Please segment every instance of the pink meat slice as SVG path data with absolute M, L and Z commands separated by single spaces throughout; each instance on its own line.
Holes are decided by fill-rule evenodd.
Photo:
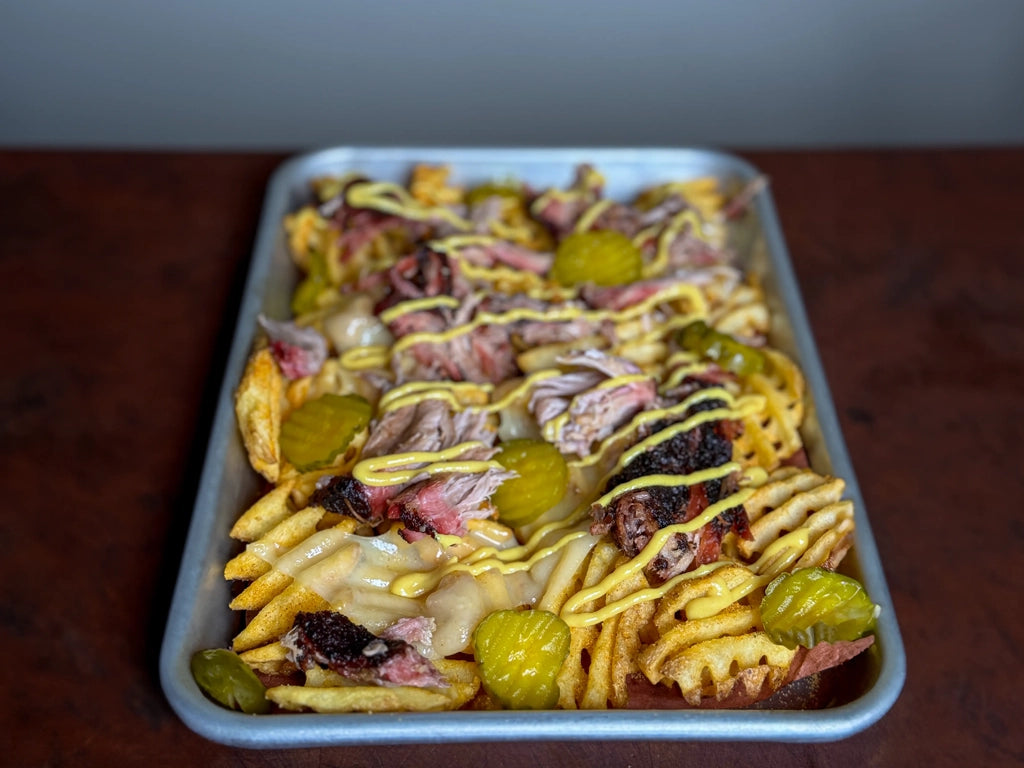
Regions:
M 588 350 L 561 357 L 558 362 L 568 367 L 581 367 L 585 370 L 572 371 L 540 382 L 532 394 L 529 406 L 538 422 L 544 424 L 567 411 L 569 417 L 556 436 L 554 442 L 563 453 L 574 453 L 581 456 L 589 455 L 592 445 L 608 436 L 657 398 L 657 389 L 653 378 L 628 382 L 614 387 L 598 387 L 606 380 L 620 376 L 642 373 L 640 368 L 629 361 L 595 350 Z

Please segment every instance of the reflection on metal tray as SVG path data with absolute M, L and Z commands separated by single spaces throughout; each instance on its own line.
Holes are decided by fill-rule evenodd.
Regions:
M 736 187 L 756 178 L 758 171 L 736 157 L 711 151 L 666 149 L 553 149 L 335 148 L 299 156 L 282 165 L 270 182 L 243 298 L 162 647 L 159 675 L 172 707 L 189 727 L 211 740 L 234 745 L 269 748 L 378 743 L 495 741 L 535 739 L 628 739 L 825 741 L 843 738 L 864 729 L 884 715 L 897 698 L 905 677 L 905 652 L 862 499 L 846 451 L 769 192 L 757 196 L 749 230 L 741 232 L 748 268 L 760 275 L 773 313 L 772 343 L 795 358 L 805 373 L 808 390 L 808 416 L 803 435 L 813 466 L 846 479 L 846 495 L 857 507 L 856 543 L 843 568 L 862 580 L 873 599 L 882 606 L 873 650 L 841 670 L 839 704 L 816 710 L 781 710 L 762 707 L 740 710 L 481 711 L 378 714 L 291 714 L 251 716 L 222 709 L 205 698 L 191 678 L 188 659 L 196 649 L 228 645 L 236 621 L 227 608 L 230 587 L 222 577 L 223 564 L 233 554 L 228 532 L 238 513 L 254 500 L 259 489 L 234 425 L 233 395 L 252 345 L 258 313 L 285 318 L 297 274 L 285 247 L 281 221 L 285 214 L 308 201 L 311 178 L 354 170 L 378 179 L 404 181 L 413 163 L 449 164 L 462 184 L 516 176 L 539 188 L 565 185 L 579 162 L 595 164 L 607 180 L 607 197 L 628 200 L 640 187 L 711 174 Z M 771 703 L 784 708 L 787 701 L 773 698 Z

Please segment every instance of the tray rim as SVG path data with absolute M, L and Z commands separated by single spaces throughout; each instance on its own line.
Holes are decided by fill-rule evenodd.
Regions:
M 873 725 L 894 705 L 906 678 L 905 650 L 877 548 L 816 347 L 769 186 L 756 199 L 755 206 L 807 385 L 814 399 L 817 419 L 834 471 L 847 482 L 846 494 L 858 509 L 855 550 L 865 582 L 874 600 L 884 606 L 876 636 L 881 658 L 876 679 L 865 693 L 847 704 L 822 710 L 562 710 L 538 712 L 473 712 L 342 714 L 299 713 L 260 717 L 224 710 L 211 702 L 197 689 L 188 671 L 187 631 L 201 580 L 220 577 L 220 564 L 204 563 L 201 554 L 216 524 L 216 496 L 223 477 L 226 449 L 234 429 L 233 392 L 248 356 L 280 222 L 294 187 L 308 168 L 362 162 L 445 162 L 454 166 L 467 162 L 496 161 L 553 163 L 570 168 L 578 162 L 592 162 L 598 169 L 613 163 L 710 162 L 747 181 L 761 174 L 756 167 L 736 155 L 714 149 L 686 147 L 491 147 L 342 145 L 298 153 L 278 165 L 268 182 L 232 339 L 160 651 L 159 676 L 165 696 L 178 717 L 194 732 L 217 743 L 252 748 L 271 748 L 406 743 L 476 742 L 521 740 L 670 740 L 818 742 L 844 739 Z

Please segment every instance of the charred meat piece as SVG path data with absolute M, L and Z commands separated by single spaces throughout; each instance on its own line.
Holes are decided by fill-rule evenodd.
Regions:
M 433 664 L 408 643 L 400 639 L 389 639 L 378 637 L 341 614 L 330 610 L 312 613 L 302 612 L 297 614 L 292 628 L 282 639 L 282 645 L 287 649 L 289 659 L 304 671 L 317 666 L 329 669 L 361 684 L 424 686 L 447 686 L 446 682 Z
M 678 434 L 653 446 L 637 456 L 618 473 L 611 478 L 604 490 L 607 492 L 620 485 L 648 475 L 659 474 L 684 475 L 722 465 L 732 460 L 732 441 L 736 435 L 736 428 L 733 422 L 718 421 L 701 424 L 690 430 Z M 698 403 L 686 411 L 687 417 L 703 411 L 724 406 L 722 400 L 710 399 Z M 652 429 L 652 435 L 671 426 L 671 422 L 663 421 L 655 424 Z
M 389 500 L 401 490 L 401 486 L 369 486 L 350 476 L 344 475 L 322 478 L 318 481 L 316 489 L 309 499 L 309 506 L 319 505 L 329 512 L 350 516 L 361 522 L 374 526 L 379 525 L 387 516 Z
M 420 537 L 416 534 L 433 535 L 438 533 L 460 535 L 467 532 L 466 521 L 491 517 L 494 509 L 485 503 L 503 481 L 515 475 L 507 471 L 490 469 L 483 473 L 470 475 L 458 474 L 440 475 L 409 486 L 388 502 L 386 515 L 390 519 L 402 521 L 405 525 L 402 536 L 410 541 Z
M 595 534 L 609 533 L 625 554 L 633 558 L 642 551 L 660 529 L 694 519 L 712 505 L 726 498 L 737 489 L 737 479 L 732 475 L 687 486 L 648 486 L 629 491 L 615 498 L 609 505 L 592 509 L 594 521 L 590 531 Z M 732 442 L 739 428 L 733 421 L 706 422 L 654 445 L 636 457 L 608 482 L 605 492 L 651 474 L 684 475 L 726 464 L 732 457 Z M 647 567 L 647 577 L 657 584 L 698 565 L 716 560 L 720 554 L 722 538 L 732 530 L 745 539 L 750 537 L 749 526 L 745 510 L 740 506 L 723 511 L 699 530 L 673 535 Z M 686 412 L 685 416 L 722 406 L 721 401 L 712 399 L 700 402 Z M 652 434 L 667 428 L 672 424 L 666 421 L 653 425 Z
M 352 517 L 361 522 L 376 525 L 383 521 L 382 505 L 378 503 L 375 511 L 369 488 L 351 476 L 336 476 L 330 478 L 325 484 L 319 485 L 310 497 L 308 502 L 309 506 L 320 506 L 329 512 Z

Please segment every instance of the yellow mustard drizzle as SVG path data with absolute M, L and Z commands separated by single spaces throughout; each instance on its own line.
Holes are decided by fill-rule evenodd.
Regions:
M 742 469 L 741 465 L 735 462 L 727 462 L 718 466 L 702 470 L 686 475 L 653 474 L 643 476 L 617 486 L 603 495 L 593 502 L 593 506 L 605 506 L 619 496 L 642 488 L 654 486 L 668 487 L 689 486 L 708 481 L 721 478 Z
M 658 586 L 645 588 L 634 592 L 593 611 L 566 614 L 564 608 L 561 617 L 570 627 L 582 627 L 597 624 L 623 612 L 636 605 L 663 597 L 680 583 L 701 577 L 731 563 L 725 559 L 700 566 L 692 571 L 680 574 Z
M 461 217 L 450 209 L 442 206 L 427 206 L 415 199 L 403 186 L 389 182 L 368 182 L 359 184 L 351 184 L 347 191 L 346 200 L 354 208 L 367 208 L 419 221 L 426 221 L 432 219 L 441 219 L 461 230 L 472 230 L 472 223 Z
M 583 626 L 576 621 L 586 621 L 586 614 L 577 614 L 582 606 L 607 595 L 612 589 L 626 579 L 642 571 L 659 553 L 671 537 L 679 533 L 688 533 L 699 529 L 726 510 L 744 503 L 754 492 L 749 489 L 742 489 L 707 507 L 703 512 L 687 522 L 668 526 L 657 531 L 641 552 L 629 561 L 620 566 L 594 586 L 581 590 L 567 600 L 562 609 L 561 616 L 571 626 Z M 658 590 L 655 590 L 650 599 L 654 599 Z M 702 473 L 694 473 L 691 477 Z M 626 605 L 622 610 L 630 607 Z
M 533 320 L 545 322 L 556 322 L 582 319 L 597 322 L 608 320 L 618 323 L 649 314 L 659 304 L 686 297 L 692 304 L 689 314 L 682 316 L 691 320 L 707 315 L 707 304 L 699 289 L 692 285 L 684 283 L 675 283 L 652 295 L 643 301 L 621 310 L 593 310 L 576 307 L 559 307 L 540 310 L 529 308 L 517 308 L 501 313 L 479 312 L 470 322 L 439 332 L 419 332 L 408 334 L 397 341 L 392 348 L 392 353 L 398 353 L 420 343 L 445 343 L 458 336 L 468 333 L 484 325 L 503 325 L 525 320 Z
M 576 232 L 584 232 L 590 229 L 595 221 L 614 203 L 609 199 L 603 199 L 597 201 L 584 212 L 577 221 L 574 230 Z
M 773 577 L 784 570 L 788 569 L 793 563 L 809 547 L 810 531 L 806 528 L 799 528 L 782 536 L 768 545 L 762 555 L 751 567 L 753 571 Z
M 463 398 L 487 398 L 494 386 L 488 383 L 460 382 L 442 380 L 434 381 L 413 381 L 397 386 L 384 394 L 378 404 L 378 413 L 380 414 L 417 404 L 428 399 L 439 399 L 447 401 L 454 412 L 468 408 Z
M 502 241 L 498 238 L 490 235 L 468 234 L 466 235 L 454 235 L 430 241 L 428 244 L 428 248 L 433 251 L 440 253 L 448 254 L 462 248 L 477 246 L 484 246 L 493 245 Z
M 485 395 L 493 390 L 493 385 L 489 383 L 463 382 L 448 380 L 419 380 L 409 382 L 396 386 L 381 396 L 378 407 L 383 410 L 393 402 L 414 394 L 442 388 L 457 393 L 465 392 L 475 394 L 480 393 Z
M 397 304 L 381 312 L 378 317 L 385 324 L 389 324 L 399 317 L 410 313 L 435 309 L 442 307 L 457 308 L 461 302 L 454 297 L 442 294 L 404 301 Z
M 644 277 L 651 277 L 664 271 L 669 261 L 669 249 L 672 242 L 676 239 L 687 224 L 691 224 L 691 230 L 695 237 L 704 241 L 703 223 L 698 214 L 692 209 L 686 209 L 673 217 L 669 224 L 665 227 L 659 237 L 655 257 L 651 263 L 645 265 L 643 272 Z
M 710 584 L 712 594 L 690 600 L 685 607 L 685 613 L 688 620 L 707 618 L 716 615 L 726 608 L 754 591 L 767 585 L 779 573 L 786 569 L 806 550 L 809 540 L 809 530 L 802 528 L 791 532 L 770 544 L 760 559 L 751 566 L 752 574 L 732 587 L 722 579 L 713 579 Z M 772 566 L 768 572 L 761 573 L 768 565 Z
M 486 267 L 474 264 L 461 258 L 459 251 L 464 248 L 476 246 L 486 246 L 514 239 L 514 232 L 506 232 L 506 237 L 497 237 L 489 235 L 454 235 L 429 242 L 429 247 L 436 252 L 444 253 L 457 260 L 460 272 L 469 280 L 508 287 L 535 298 L 565 300 L 575 297 L 579 290 L 551 285 L 543 276 L 527 270 L 520 270 L 505 266 Z M 499 229 L 498 222 L 492 222 L 492 229 Z
M 338 361 L 343 368 L 353 371 L 360 371 L 387 367 L 391 356 L 390 347 L 381 345 L 367 345 L 346 350 L 339 355 Z
M 738 399 L 736 408 L 716 408 L 697 413 L 680 422 L 671 425 L 651 435 L 632 446 L 620 457 L 613 471 L 619 471 L 650 447 L 657 445 L 707 422 L 740 418 L 751 412 L 756 412 L 764 402 L 755 396 L 745 396 Z
M 659 388 L 659 392 L 663 394 L 682 383 L 685 378 L 691 375 L 698 374 L 707 371 L 710 367 L 710 363 L 706 362 L 690 362 L 679 365 L 672 369 Z
M 418 597 L 434 589 L 445 576 L 456 571 L 464 571 L 475 577 L 489 570 L 494 570 L 504 575 L 530 569 L 537 563 L 556 553 L 572 541 L 587 535 L 587 531 L 575 531 L 565 535 L 552 545 L 536 550 L 525 559 L 512 559 L 494 556 L 490 557 L 475 557 L 471 560 L 451 561 L 443 567 L 430 571 L 410 573 L 395 579 L 391 585 L 391 593 L 405 597 Z
M 366 486 L 382 487 L 406 483 L 423 474 L 432 475 L 450 472 L 477 474 L 493 469 L 504 469 L 499 462 L 491 460 L 469 460 L 457 461 L 458 457 L 470 450 L 485 446 L 481 441 L 469 441 L 438 452 L 420 451 L 386 455 L 361 460 L 353 467 L 352 475 Z M 411 464 L 423 465 L 409 469 L 398 469 Z
M 474 408 L 488 412 L 495 412 L 503 410 L 522 398 L 537 384 L 544 380 L 561 375 L 561 371 L 557 369 L 543 369 L 534 372 L 526 377 L 498 400 L 492 402 L 485 406 L 474 406 Z
M 639 413 L 628 423 L 617 430 L 603 440 L 595 451 L 588 456 L 569 461 L 570 466 L 579 467 L 590 466 L 599 462 L 610 447 L 619 441 L 638 431 L 644 425 L 683 413 L 696 403 L 709 399 L 721 399 L 728 404 L 734 403 L 734 397 L 727 391 L 719 387 L 707 387 L 692 394 L 679 403 L 666 408 L 646 410 Z
M 541 428 L 541 433 L 549 443 L 557 442 L 559 436 L 572 417 L 573 409 L 577 404 L 579 395 L 575 395 L 569 402 L 569 407 L 553 418 L 547 420 Z M 640 382 L 651 381 L 651 375 L 644 373 L 624 373 L 604 380 L 586 392 L 590 392 L 596 389 L 616 389 Z

